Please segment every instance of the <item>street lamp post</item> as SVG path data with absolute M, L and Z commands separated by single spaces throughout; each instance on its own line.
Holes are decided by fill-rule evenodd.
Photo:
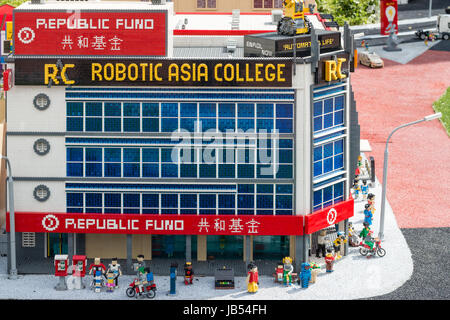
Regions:
M 383 178 L 381 206 L 380 223 L 379 237 L 382 241 L 384 234 L 384 225 L 385 209 L 386 195 L 387 181 L 388 159 L 388 144 L 391 137 L 396 131 L 402 128 L 419 123 L 424 121 L 428 121 L 441 118 L 442 114 L 441 112 L 426 116 L 422 119 L 402 125 L 394 129 L 390 134 L 386 142 L 385 150 L 384 155 Z
M 7 165 L 8 171 L 8 180 L 9 198 L 10 220 L 9 218 L 10 224 L 10 261 L 11 265 L 10 266 L 9 279 L 17 279 L 17 273 L 18 275 L 16 264 L 16 245 L 15 222 L 14 199 L 13 179 L 11 167 L 10 162 L 8 158 L 4 156 L 0 156 L 1 158 L 5 160 Z

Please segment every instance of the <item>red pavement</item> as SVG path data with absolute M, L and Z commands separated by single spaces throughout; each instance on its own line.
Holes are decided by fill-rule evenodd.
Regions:
M 421 119 L 425 116 L 434 113 L 431 104 L 440 97 L 450 85 L 450 52 L 429 50 L 405 65 L 384 59 L 385 67 L 381 69 L 370 69 L 360 65 L 352 75 L 352 81 L 361 129 L 361 139 L 368 139 L 373 150 L 366 155 L 375 157 L 377 179 L 382 182 L 384 150 L 387 137 L 394 128 L 402 124 Z M 439 119 L 400 129 L 392 137 L 389 144 L 389 159 L 387 189 L 387 198 L 393 210 L 400 228 L 417 228 L 450 227 L 450 139 Z M 381 199 L 375 199 L 379 204 Z

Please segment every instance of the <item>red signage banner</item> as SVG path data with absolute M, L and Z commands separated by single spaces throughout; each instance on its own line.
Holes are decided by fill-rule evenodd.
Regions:
M 14 10 L 14 55 L 75 56 L 167 56 L 167 11 L 118 12 L 110 11 L 101 12 L 77 11 L 72 12 L 64 11 L 59 12 L 27 11 Z
M 381 0 L 380 5 L 380 13 L 381 27 L 380 31 L 381 35 L 389 35 L 392 29 L 397 35 L 398 31 L 398 5 L 397 0 Z
M 93 233 L 128 234 L 157 234 L 202 235 L 303 235 L 304 216 L 268 216 L 258 215 L 246 216 L 188 215 L 175 215 L 103 214 L 80 214 L 58 213 L 15 212 L 15 232 Z M 9 232 L 9 211 L 7 217 L 7 232 Z
M 310 234 L 338 223 L 339 222 L 348 219 L 354 215 L 354 201 L 352 198 L 346 201 L 341 202 L 331 207 L 327 207 L 319 211 L 309 215 L 305 216 L 305 234 Z

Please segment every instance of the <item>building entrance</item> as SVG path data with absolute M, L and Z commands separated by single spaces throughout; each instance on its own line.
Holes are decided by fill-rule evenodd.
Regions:
M 289 236 L 253 236 L 253 258 L 258 260 L 262 259 L 269 260 L 280 260 L 284 257 L 289 256 L 289 245 L 290 241 Z
M 177 258 L 184 259 L 186 252 L 186 237 L 183 235 L 152 235 L 152 258 Z
M 47 257 L 53 257 L 58 254 L 67 254 L 68 252 L 68 237 L 66 233 L 48 233 L 47 240 Z
M 243 236 L 226 236 L 212 235 L 207 237 L 207 253 L 208 259 L 243 259 Z

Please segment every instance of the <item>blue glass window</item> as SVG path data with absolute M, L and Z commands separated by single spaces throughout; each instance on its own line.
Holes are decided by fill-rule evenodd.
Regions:
M 83 103 L 81 102 L 67 102 L 67 116 L 83 116 Z
M 124 132 L 140 132 L 140 118 L 124 118 L 123 120 Z
M 66 152 L 67 156 L 67 161 L 83 161 L 83 148 L 67 148 Z
M 121 175 L 121 149 L 119 148 L 105 148 L 104 151 L 104 163 L 105 161 L 104 170 L 104 176 L 107 177 L 120 177 Z
M 195 103 L 180 103 L 180 117 L 197 117 L 197 104 Z
M 196 208 L 197 206 L 197 195 L 195 194 L 181 194 L 180 197 L 180 207 L 183 208 Z
M 83 193 L 68 193 L 66 197 L 66 201 L 67 207 L 83 207 Z
M 215 178 L 216 176 L 216 165 L 214 164 L 211 165 L 207 164 L 200 164 L 200 170 L 199 174 L 200 178 Z
M 123 194 L 123 206 L 126 207 L 140 207 L 140 194 Z
M 238 178 L 254 178 L 254 174 L 255 166 L 251 164 L 238 164 Z
M 252 129 L 254 130 L 255 128 L 254 119 L 238 119 L 238 129 L 245 131 Z
M 313 124 L 314 128 L 314 132 L 318 132 L 324 130 L 344 125 L 344 109 L 345 99 L 343 94 L 338 96 L 332 97 L 322 100 L 314 102 L 313 109 L 314 117 Z
M 292 196 L 290 195 L 276 195 L 276 208 L 279 209 L 292 209 Z
M 162 118 L 161 121 L 161 132 L 172 132 L 177 130 L 178 128 L 178 118 Z
M 69 118 L 68 116 L 66 126 L 67 124 L 67 131 L 83 131 L 83 119 L 81 118 Z
M 276 115 L 277 118 L 293 118 L 293 104 L 277 104 L 276 106 L 277 110 Z
M 250 195 L 240 194 L 238 196 L 238 208 L 254 208 L 254 195 Z
M 86 116 L 102 116 L 102 103 L 100 102 L 86 102 L 85 106 L 86 108 Z
M 85 122 L 85 130 L 88 131 L 102 131 L 102 119 L 100 118 L 90 118 L 86 117 Z
M 100 193 L 86 193 L 85 195 L 86 207 L 102 207 L 102 194 Z
M 104 128 L 105 132 L 120 132 L 121 130 L 121 119 L 119 118 L 106 118 L 105 116 L 104 123 Z
M 142 173 L 143 177 L 159 177 L 159 164 L 157 163 L 143 163 L 142 168 Z
M 104 105 L 104 111 L 105 117 L 107 116 L 116 117 L 120 117 L 121 115 L 121 103 L 111 102 L 105 102 Z
M 273 123 L 273 119 L 257 119 L 257 131 L 264 130 L 267 132 L 272 132 L 274 127 Z
M 121 194 L 119 193 L 114 193 L 108 194 L 110 193 L 105 193 L 104 196 L 105 207 L 121 207 Z
M 162 115 L 166 117 L 178 117 L 178 104 L 176 103 L 161 103 L 161 115 Z
M 204 118 L 200 118 L 200 121 L 199 126 L 201 126 L 201 131 L 204 132 L 208 130 L 214 129 L 213 130 L 215 131 L 217 126 L 216 119 Z
M 254 104 L 250 104 L 246 103 L 244 104 L 238 104 L 238 117 L 247 118 L 254 118 L 255 116 L 255 108 Z
M 199 113 L 200 117 L 207 117 L 211 118 L 211 117 L 215 118 L 216 116 L 216 104 L 212 103 L 200 103 L 199 106 Z
M 321 175 L 326 173 L 330 173 L 336 170 L 344 169 L 344 139 L 339 140 L 315 147 L 314 148 L 314 162 L 313 167 L 314 173 L 314 177 L 317 177 Z
M 159 208 L 159 195 L 157 194 L 143 194 L 142 197 L 142 206 L 145 208 Z
M 230 130 L 234 131 L 235 129 L 235 119 L 219 119 L 219 131 L 224 132 L 228 130 Z
M 283 178 L 292 179 L 293 177 L 293 166 L 291 165 L 279 165 L 278 170 L 278 171 L 276 174 L 276 178 Z
M 225 103 L 220 103 L 219 106 L 219 118 L 228 117 L 234 118 L 235 116 L 235 104 Z
M 178 208 L 178 194 L 161 194 L 161 207 L 164 208 Z
M 267 209 L 272 208 L 273 208 L 273 195 L 259 195 L 258 193 L 257 198 L 257 208 Z
M 159 104 L 157 103 L 142 103 L 142 113 L 143 117 L 158 117 L 159 115 Z
M 219 164 L 219 178 L 235 178 L 235 165 L 233 164 Z
M 143 118 L 142 121 L 142 131 L 145 132 L 159 132 L 159 119 L 157 118 Z
M 180 167 L 180 177 L 185 178 L 190 178 L 188 177 L 195 178 L 197 177 L 197 165 L 195 164 L 181 164 Z
M 86 148 L 85 151 L 85 160 L 88 161 L 92 161 L 101 162 L 102 160 L 102 149 L 100 148 Z
M 278 129 L 279 133 L 293 133 L 293 120 L 291 119 L 277 119 L 276 122 L 276 129 Z
M 178 165 L 176 164 L 163 164 L 165 163 L 161 164 L 161 177 L 178 177 Z
M 258 118 L 273 118 L 274 116 L 273 104 L 257 104 L 257 114 Z
M 81 163 L 67 163 L 67 176 L 71 177 L 73 176 L 82 177 L 83 175 L 83 164 Z
M 219 208 L 235 208 L 235 196 L 234 194 L 230 195 L 226 194 L 219 194 Z
M 214 194 L 201 194 L 199 195 L 200 199 L 200 208 L 216 208 L 216 195 Z
M 159 162 L 159 149 L 155 148 L 143 148 L 142 151 L 142 156 L 143 162 Z

